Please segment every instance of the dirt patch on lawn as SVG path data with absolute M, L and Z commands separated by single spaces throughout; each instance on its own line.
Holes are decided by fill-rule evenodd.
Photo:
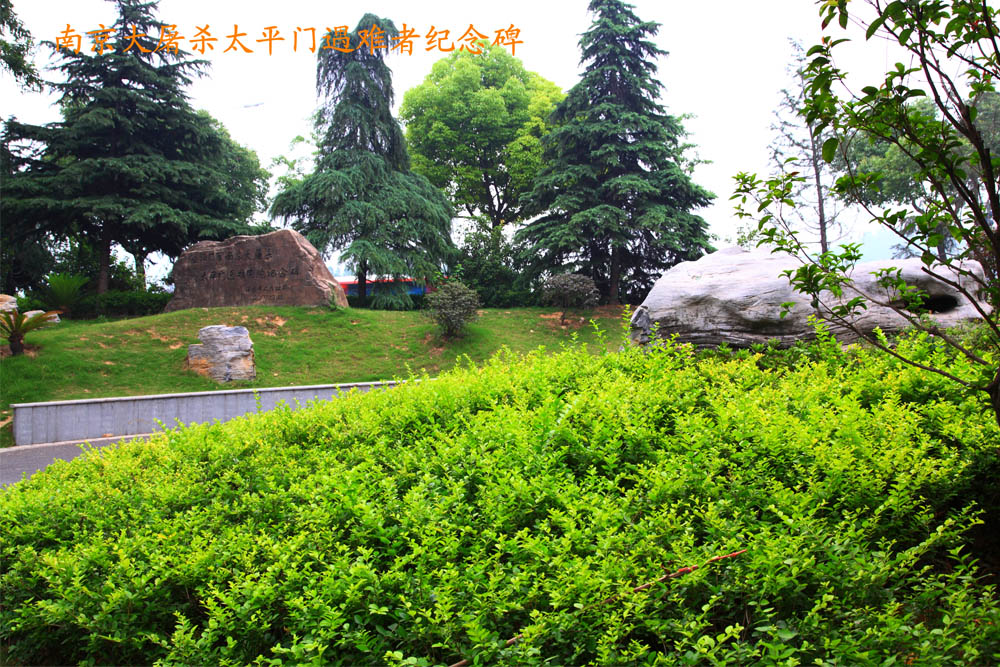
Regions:
M 37 357 L 38 352 L 42 346 L 24 343 L 24 355 L 33 358 Z M 9 345 L 2 345 L 0 348 L 0 358 L 8 358 L 12 356 Z
M 605 305 L 595 308 L 592 312 L 591 318 L 596 319 L 621 319 L 624 308 L 624 305 Z
M 267 315 L 267 316 L 255 318 L 255 322 L 260 325 L 263 325 L 279 327 L 283 326 L 288 320 L 277 315 Z
M 549 314 L 539 314 L 540 319 L 544 320 L 548 328 L 554 330 L 576 330 L 581 328 L 589 322 L 588 318 L 576 316 L 568 312 L 564 323 L 560 318 L 561 313 L 551 313 Z
M 443 352 L 445 350 L 444 346 L 433 346 L 432 344 L 435 339 L 433 333 L 429 333 L 424 336 L 423 343 L 428 346 L 429 350 L 429 354 L 432 356 L 440 356 Z
M 166 343 L 167 343 L 169 349 L 178 349 L 183 343 L 179 340 L 177 338 L 161 335 L 153 329 L 148 332 L 151 339 Z
M 539 314 L 540 319 L 545 320 L 550 329 L 579 329 L 589 324 L 590 320 L 609 319 L 620 319 L 623 313 L 624 305 L 606 305 L 595 308 L 586 316 L 582 316 L 571 310 L 566 313 L 565 323 L 560 322 L 561 312 Z

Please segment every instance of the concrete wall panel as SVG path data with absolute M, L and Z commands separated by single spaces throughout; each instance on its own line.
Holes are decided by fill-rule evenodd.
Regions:
M 71 441 L 143 434 L 161 430 L 157 420 L 167 428 L 174 428 L 179 421 L 184 424 L 223 421 L 257 411 L 257 393 L 263 411 L 272 410 L 281 401 L 294 410 L 316 400 L 328 400 L 354 389 L 362 392 L 394 386 L 394 381 L 229 390 L 205 392 L 16 404 L 12 404 L 15 445 Z

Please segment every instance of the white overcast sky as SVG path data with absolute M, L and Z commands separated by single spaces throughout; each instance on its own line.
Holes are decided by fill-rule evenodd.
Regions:
M 309 116 L 316 106 L 315 56 L 302 46 L 293 53 L 291 37 L 297 28 L 354 27 L 366 11 L 392 19 L 399 28 L 405 23 L 422 36 L 433 27 L 451 30 L 451 38 L 458 38 L 470 25 L 492 37 L 495 30 L 512 25 L 521 31 L 515 53 L 527 67 L 567 90 L 576 83 L 581 72 L 578 39 L 591 23 L 586 0 L 511 0 L 500 2 L 370 0 L 350 3 L 290 0 L 278 3 L 253 1 L 160 0 L 158 18 L 176 25 L 184 44 L 205 24 L 219 41 L 205 57 L 212 64 L 206 76 L 189 87 L 191 104 L 221 120 L 237 141 L 255 150 L 266 168 L 276 155 L 287 154 L 290 139 L 310 132 Z M 790 83 L 786 70 L 791 58 L 790 37 L 811 46 L 819 37 L 819 13 L 812 0 L 637 0 L 633 3 L 639 19 L 661 23 L 655 42 L 670 55 L 660 60 L 657 76 L 664 86 L 661 102 L 675 115 L 693 114 L 685 125 L 700 157 L 712 163 L 697 167 L 694 180 L 717 195 L 714 205 L 700 211 L 714 234 L 731 239 L 737 225 L 730 200 L 733 177 L 739 171 L 765 172 L 779 90 Z M 14 10 L 36 40 L 52 40 L 68 26 L 80 34 L 115 22 L 114 4 L 99 0 L 14 0 Z M 5 118 L 14 115 L 21 121 L 39 123 L 59 120 L 54 95 L 22 92 L 5 72 L 0 77 L 0 113 Z M 424 50 L 425 40 L 416 41 L 413 55 L 392 55 L 397 111 L 404 92 L 422 81 L 442 52 Z M 864 83 L 874 79 L 892 61 L 886 47 L 860 41 L 842 65 L 850 71 L 867 70 Z M 254 53 L 223 53 L 235 23 L 248 36 L 242 40 Z M 276 26 L 286 41 L 275 43 L 273 56 L 267 54 L 266 45 L 254 42 L 268 26 Z M 42 67 L 53 62 L 46 47 L 38 47 L 35 60 Z

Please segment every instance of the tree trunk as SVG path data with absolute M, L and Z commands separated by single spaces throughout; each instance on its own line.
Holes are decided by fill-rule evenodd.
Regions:
M 621 265 L 620 249 L 616 246 L 612 246 L 611 256 L 610 277 L 608 291 L 608 299 L 610 304 L 615 305 L 620 304 L 620 289 Z
M 8 339 L 12 357 L 13 356 L 17 356 L 23 354 L 24 349 L 23 344 L 23 336 L 16 334 L 12 334 Z
M 366 287 L 367 277 L 367 264 L 364 260 L 358 263 L 357 275 L 359 302 L 360 307 L 367 307 L 367 291 Z
M 935 231 L 941 236 L 941 240 L 936 248 L 938 261 L 941 263 L 946 263 L 948 259 L 947 252 L 947 240 L 949 233 L 947 225 L 941 223 Z
M 810 126 L 810 139 L 812 146 L 812 164 L 813 168 L 815 185 L 817 194 L 817 203 L 818 223 L 820 238 L 821 253 L 825 253 L 829 251 L 829 242 L 827 232 L 827 223 L 824 204 L 824 196 L 821 177 L 821 167 L 819 160 L 821 157 L 817 148 L 817 141 Z
M 97 249 L 99 265 L 97 290 L 97 294 L 103 294 L 107 292 L 109 288 L 110 262 L 111 260 L 111 236 L 109 228 L 106 224 L 102 230 L 100 241 Z
M 142 289 L 145 290 L 147 285 L 146 280 L 145 263 L 148 253 L 136 251 L 132 253 L 134 259 L 136 276 L 138 279 Z

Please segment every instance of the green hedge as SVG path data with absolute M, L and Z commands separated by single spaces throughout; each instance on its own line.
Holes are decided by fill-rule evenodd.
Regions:
M 1000 617 L 994 587 L 982 580 L 969 530 L 986 519 L 996 532 L 1000 431 L 980 399 L 964 395 L 948 380 L 900 366 L 890 357 L 825 346 L 815 360 L 784 369 L 759 368 L 756 357 L 695 361 L 690 349 L 671 346 L 595 357 L 578 348 L 516 359 L 501 355 L 481 368 L 461 368 L 436 380 L 341 399 L 296 412 L 281 410 L 223 424 L 190 428 L 56 465 L 0 494 L 3 620 L 0 637 L 13 663 L 219 664 L 450 664 L 464 657 L 478 664 L 527 665 L 947 664 L 990 665 L 1000 661 Z M 741 549 L 748 551 L 633 594 L 629 590 L 673 570 Z M 899 343 L 943 364 L 945 358 L 921 339 Z M 959 375 L 970 371 L 957 360 L 949 367 Z
M 173 294 L 162 292 L 110 290 L 102 295 L 88 295 L 81 298 L 68 315 L 76 319 L 91 319 L 99 316 L 114 317 L 136 317 L 157 314 L 163 311 Z M 32 296 L 18 297 L 18 307 L 20 312 L 26 312 L 30 310 L 47 310 L 44 301 Z
M 98 316 L 115 317 L 134 317 L 158 314 L 163 310 L 172 297 L 171 293 L 139 291 L 124 291 L 111 290 L 101 295 L 90 295 L 83 298 L 73 309 L 72 314 L 74 318 L 93 318 Z
M 415 294 L 413 295 L 408 295 L 410 300 L 410 306 L 407 310 L 422 310 L 425 306 L 426 294 Z M 362 307 L 359 296 L 348 295 L 347 298 L 349 307 L 358 308 Z M 378 304 L 374 302 L 374 298 L 372 294 L 368 294 L 368 303 L 364 307 L 369 309 L 378 310 L 384 308 L 377 308 Z

